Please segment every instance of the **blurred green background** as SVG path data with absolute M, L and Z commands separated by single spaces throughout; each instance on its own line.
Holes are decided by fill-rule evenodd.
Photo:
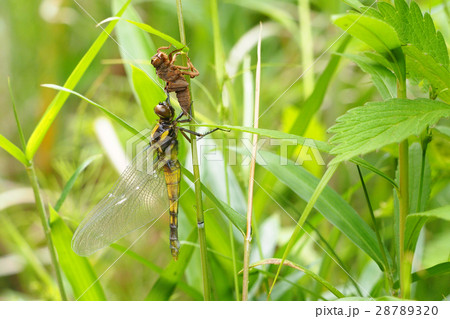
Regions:
M 306 1 L 236 0 L 218 1 L 219 34 L 213 35 L 213 18 L 210 1 L 188 0 L 182 2 L 190 58 L 201 74 L 191 82 L 195 111 L 200 122 L 251 126 L 256 54 L 256 40 L 260 21 L 263 25 L 260 127 L 298 134 L 293 122 L 341 40 L 342 30 L 331 23 L 331 16 L 351 9 L 342 1 L 309 0 L 309 21 L 300 18 Z M 39 85 L 46 83 L 62 85 L 101 31 L 97 23 L 115 14 L 123 1 L 79 1 L 62 0 L 21 1 L 3 0 L 0 4 L 0 133 L 20 146 L 7 81 L 9 76 L 25 138 L 29 136 L 57 92 Z M 55 287 L 48 287 L 23 258 L 21 244 L 6 227 L 13 226 L 47 271 L 52 274 L 44 235 L 33 203 L 34 199 L 23 167 L 2 150 L 0 154 L 0 196 L 18 204 L 0 211 L 0 300 L 58 299 Z M 121 38 L 123 56 L 116 42 L 109 38 L 75 90 L 104 106 L 140 130 L 153 127 L 153 123 L 147 123 L 123 65 L 130 63 L 152 73 L 148 53 L 167 43 L 121 21 L 111 36 L 116 40 L 118 27 L 133 28 L 140 38 Z M 64 185 L 78 166 L 89 156 L 105 153 L 95 123 L 104 114 L 75 97 L 70 97 L 38 150 L 35 163 L 45 200 L 55 204 Z M 295 248 L 295 259 L 351 295 L 354 289 L 348 276 L 315 242 L 325 245 L 320 238 L 332 245 L 350 274 L 371 293 L 381 273 L 376 265 L 318 213 L 313 213 L 308 229 L 312 237 L 305 236 Z M 252 261 L 262 259 L 257 253 L 262 250 L 264 257 L 279 256 L 295 225 L 286 212 L 297 220 L 306 203 L 262 167 L 257 167 L 256 178 L 263 188 L 255 187 L 254 210 L 255 233 Z M 335 123 L 335 119 L 349 109 L 380 98 L 368 76 L 349 60 L 342 59 L 328 87 L 319 113 L 312 119 L 304 136 L 324 141 L 329 138 L 326 130 Z M 93 162 L 79 178 L 59 213 L 72 229 L 106 193 L 119 175 L 106 154 Z M 236 298 L 233 280 L 228 223 L 209 200 L 205 200 L 207 234 L 212 252 L 211 263 L 215 299 L 232 300 Z M 145 265 L 125 255 L 100 279 L 109 300 L 142 300 L 159 276 Z M 430 151 L 433 186 L 429 209 L 450 204 L 450 142 L 442 136 L 435 136 Z M 177 39 L 179 35 L 175 1 L 134 1 L 126 13 Z M 415 270 L 450 260 L 448 223 L 436 222 L 428 223 L 420 238 Z M 163 269 L 171 259 L 168 246 L 168 219 L 166 215 L 131 249 Z M 386 243 L 393 240 L 392 210 L 393 204 L 392 189 L 383 179 L 371 176 L 366 182 Z M 370 219 L 355 167 L 348 164 L 341 167 L 330 185 L 370 224 Z M 298 272 L 285 270 L 286 281 L 279 284 L 273 298 L 283 300 L 315 300 L 323 291 L 317 283 Z M 231 166 L 229 178 L 232 208 L 245 215 L 249 167 Z M 439 300 L 449 295 L 450 276 L 442 276 L 416 284 L 415 299 Z M 448 44 L 450 35 L 448 2 L 419 0 L 422 10 L 430 13 Z M 202 181 L 213 189 L 217 197 L 227 201 L 222 164 L 203 162 Z M 193 227 L 188 220 L 194 218 L 194 194 L 190 190 L 181 201 L 180 238 L 185 241 Z M 98 277 L 122 254 L 107 247 L 89 259 Z M 201 288 L 199 254 L 195 249 L 183 280 L 199 292 Z M 365 157 L 392 177 L 395 169 L 394 158 L 384 155 L 396 152 L 389 149 Z M 269 279 L 252 275 L 252 299 L 263 299 Z M 222 44 L 227 77 L 217 72 L 217 36 Z M 114 129 L 123 148 L 132 135 L 113 123 Z M 234 230 L 239 271 L 242 266 L 242 236 Z M 324 173 L 324 167 L 307 161 L 304 166 L 318 178 Z M 363 43 L 353 39 L 345 52 L 353 53 L 365 47 Z M 171 298 L 177 300 L 196 299 L 178 288 Z M 180 161 L 186 163 L 189 146 L 181 141 Z M 132 45 L 133 41 L 148 44 L 147 50 L 137 51 Z M 427 96 L 420 89 L 411 88 L 410 97 Z M 138 235 L 134 234 L 119 242 L 127 247 Z M 243 138 L 239 133 L 230 133 L 227 138 Z M 299 152 L 292 147 L 291 158 L 296 159 Z M 268 190 L 282 208 L 263 191 Z M 189 186 L 183 181 L 182 194 Z M 11 225 L 1 221 L 6 215 Z M 370 5 L 372 1 L 361 1 Z

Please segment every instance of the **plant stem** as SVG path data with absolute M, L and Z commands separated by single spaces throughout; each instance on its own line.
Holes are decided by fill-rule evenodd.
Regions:
M 38 210 L 50 253 L 52 265 L 54 267 L 58 285 L 62 300 L 67 301 L 67 296 L 64 287 L 62 279 L 62 274 L 59 265 L 56 252 L 51 236 L 51 230 L 49 222 L 45 211 L 45 207 L 43 203 L 42 198 L 39 187 L 37 176 L 32 162 L 29 158 L 28 161 L 27 166 L 25 166 L 30 182 L 32 188 L 34 193 L 36 206 Z M 14 98 L 10 81 L 8 77 L 8 84 L 15 118 L 22 146 L 24 152 L 26 148 L 26 144 L 22 128 L 19 120 Z M 40 277 L 43 278 L 47 278 L 41 272 Z M 36 271 L 40 268 L 35 267 Z
M 247 210 L 247 226 L 246 235 L 244 239 L 244 253 L 243 276 L 243 283 L 242 300 L 244 301 L 248 300 L 249 267 L 250 249 L 250 244 L 251 240 L 253 200 L 254 178 L 256 162 L 258 135 L 253 133 L 253 143 L 251 165 L 249 175 L 248 201 Z M 262 25 L 260 21 L 260 26 L 257 50 L 257 61 L 255 81 L 255 92 L 254 115 L 254 120 L 253 127 L 258 129 L 259 123 L 259 114 L 260 92 L 261 68 L 261 45 Z
M 314 56 L 313 51 L 313 46 L 309 45 L 300 45 L 301 52 L 302 56 L 302 68 L 305 73 L 303 81 L 303 95 L 304 99 L 308 98 L 308 97 L 312 92 L 314 88 L 314 71 L 313 67 L 314 65 L 313 60 Z M 313 43 L 311 31 L 310 14 L 311 14 L 310 5 L 310 0 L 298 0 L 298 10 L 300 26 L 300 44 Z
M 378 244 L 382 253 L 385 268 L 384 271 L 389 287 L 390 288 L 386 290 L 390 290 L 392 295 L 393 281 L 391 269 L 389 264 L 383 243 L 377 223 L 373 210 L 369 196 L 359 165 L 356 165 L 361 182 L 366 200 L 368 205 L 369 210 L 373 225 L 375 233 L 377 238 Z
M 207 256 L 206 233 L 205 228 L 203 207 L 202 206 L 202 196 L 198 156 L 196 136 L 191 135 L 191 146 L 194 181 L 194 186 L 196 198 L 197 225 L 198 229 L 198 237 L 200 249 L 203 289 L 204 300 L 208 302 L 211 298 L 211 292 L 208 273 Z M 183 45 L 186 45 L 186 39 L 183 18 L 181 0 L 176 0 L 178 23 L 179 24 L 180 40 Z M 194 118 L 194 109 L 192 107 L 191 112 L 192 118 Z M 186 79 L 190 85 L 190 80 L 189 76 L 185 76 Z M 186 65 L 186 59 L 183 55 L 183 64 Z M 195 128 L 191 126 L 190 129 L 194 130 Z M 189 85 L 189 90 L 191 95 L 191 89 Z
M 398 195 L 399 203 L 399 239 L 400 279 L 401 297 L 406 299 L 410 298 L 411 277 L 412 253 L 405 251 L 405 242 L 406 220 L 409 210 L 409 153 L 409 146 L 407 138 L 399 144 L 399 180 L 400 178 Z M 406 81 L 402 79 L 397 81 L 397 92 L 398 98 L 406 98 Z
M 233 275 L 236 301 L 240 300 L 239 286 L 238 273 L 236 255 L 236 251 L 234 238 L 233 231 L 233 225 L 231 221 L 229 221 L 229 234 L 231 250 L 232 257 L 233 271 Z M 229 184 L 229 178 L 227 169 L 228 165 L 229 152 L 227 147 L 224 147 L 223 151 L 224 157 L 224 164 L 225 184 L 226 190 L 227 204 L 230 205 L 231 203 Z M 219 104 L 222 105 L 222 103 Z
M 65 301 L 67 300 L 67 296 L 64 287 L 62 279 L 62 274 L 59 265 L 56 252 L 51 236 L 51 231 L 49 222 L 46 213 L 44 203 L 43 203 L 39 187 L 36 173 L 32 162 L 26 169 L 30 182 L 32 188 L 34 193 L 36 204 L 44 231 L 50 253 L 52 263 L 55 270 L 57 281 L 61 296 L 61 299 Z

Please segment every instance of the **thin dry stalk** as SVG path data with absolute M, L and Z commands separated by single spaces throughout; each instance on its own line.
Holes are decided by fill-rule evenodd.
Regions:
M 256 157 L 258 137 L 258 134 L 253 134 L 253 143 L 251 164 L 249 176 L 248 201 L 247 210 L 247 225 L 246 236 L 244 242 L 244 255 L 243 278 L 243 285 L 242 300 L 244 301 L 248 300 L 249 264 L 251 233 L 251 227 L 253 203 L 254 178 L 256 162 Z M 254 121 L 254 128 L 258 128 L 259 120 L 260 89 L 261 67 L 261 47 L 262 29 L 262 25 L 260 22 L 260 30 L 257 49 L 257 61 L 255 85 Z

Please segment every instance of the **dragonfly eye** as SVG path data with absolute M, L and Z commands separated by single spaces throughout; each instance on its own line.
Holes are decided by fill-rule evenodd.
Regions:
M 154 111 L 161 119 L 169 120 L 173 118 L 174 114 L 174 110 L 173 109 L 168 103 L 164 102 L 163 103 L 159 103 L 159 104 L 155 106 Z

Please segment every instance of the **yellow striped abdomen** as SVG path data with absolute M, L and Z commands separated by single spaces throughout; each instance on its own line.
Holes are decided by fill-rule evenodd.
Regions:
M 170 160 L 164 167 L 164 174 L 167 187 L 168 194 L 170 206 L 169 208 L 170 232 L 170 245 L 171 253 L 174 259 L 177 260 L 179 251 L 178 228 L 178 201 L 180 193 L 180 182 L 181 174 L 180 165 L 178 161 Z

